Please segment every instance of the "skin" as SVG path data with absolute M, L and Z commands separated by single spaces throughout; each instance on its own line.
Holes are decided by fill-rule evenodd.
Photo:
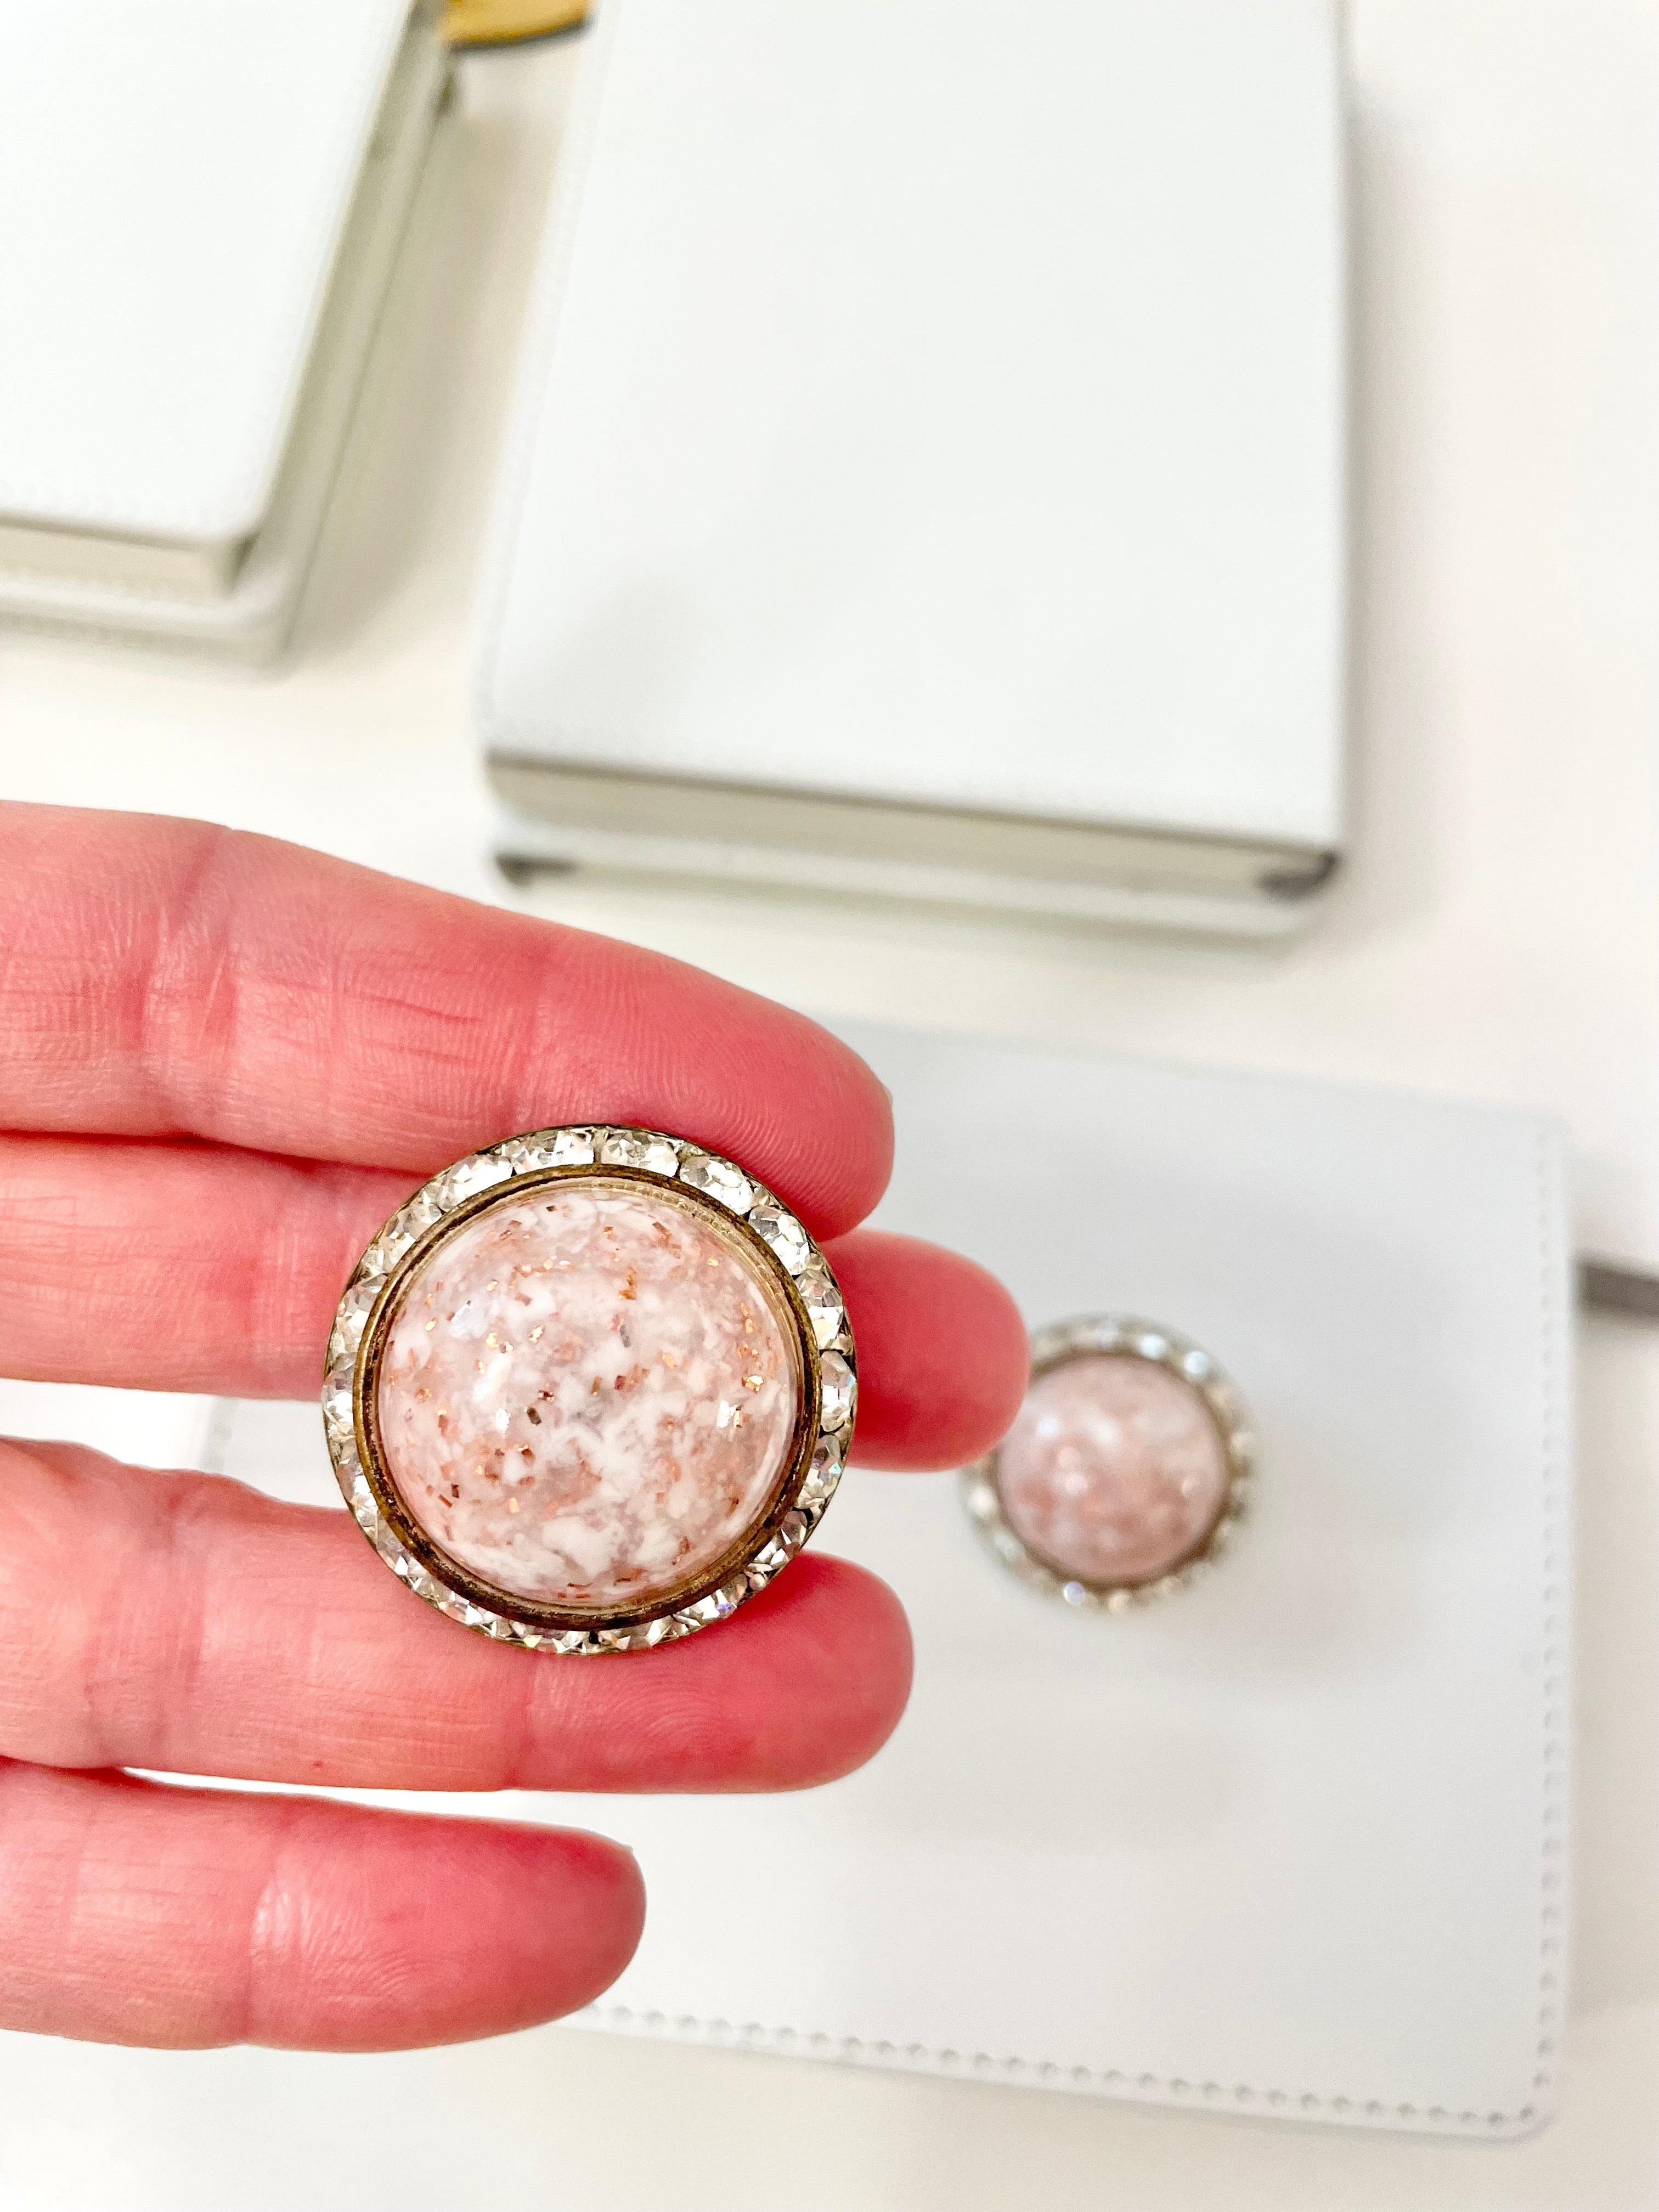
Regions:
M 639 1939 L 645 1900 L 632 1856 L 603 1838 L 563 1830 L 141 1781 L 120 1770 L 399 1790 L 754 1790 L 822 1783 L 867 1759 L 896 1724 L 910 1679 L 908 1631 L 892 1593 L 860 1569 L 809 1553 L 732 1621 L 658 1652 L 569 1663 L 491 1646 L 410 1600 L 342 1513 L 279 1504 L 222 1479 L 130 1468 L 78 1447 L 0 1443 L 0 2026 L 144 2045 L 393 2048 L 500 2033 L 586 2004 L 622 1971 Z M 864 1063 L 807 1020 L 656 954 L 438 895 L 273 842 L 173 820 L 0 805 L 0 1372 L 21 1377 L 247 1395 L 310 1396 L 338 1290 L 379 1223 L 427 1175 L 477 1145 L 536 1126 L 605 1119 L 672 1129 L 745 1163 L 824 1241 L 844 1288 L 860 1350 L 860 1461 L 898 1468 L 954 1465 L 989 1446 L 1012 1419 L 1024 1383 L 1025 1338 L 1006 1294 L 972 1263 L 915 1241 L 860 1229 L 890 1169 L 890 1102 Z

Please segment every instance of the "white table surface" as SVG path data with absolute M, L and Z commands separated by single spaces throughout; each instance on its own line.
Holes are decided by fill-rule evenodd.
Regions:
M 574 884 L 539 896 L 542 911 L 664 946 L 764 990 L 831 1009 L 1183 1058 L 1320 1073 L 1553 1108 L 1571 1127 L 1581 1243 L 1659 1263 L 1659 836 L 1650 722 L 1659 541 L 1654 145 L 1659 143 L 1659 8 L 1655 0 L 1358 0 L 1353 11 L 1357 856 L 1315 934 L 1290 955 L 1267 957 Z M 1394 2141 L 1174 2114 L 555 2029 L 450 2051 L 340 2060 L 249 2051 L 171 2056 L 0 2038 L 0 2202 L 11 2208 L 355 2207 L 813 2208 L 1638 2208 L 1659 2197 L 1659 1334 L 1598 1322 L 1583 1329 L 1577 1929 L 1565 2099 L 1550 2132 L 1514 2148 Z M 267 678 L 67 642 L 0 639 L 0 792 L 207 815 L 280 833 L 488 897 L 505 896 L 484 863 L 490 814 L 469 747 L 465 696 L 471 590 L 537 217 L 578 46 L 566 42 L 471 59 L 392 306 L 292 665 Z

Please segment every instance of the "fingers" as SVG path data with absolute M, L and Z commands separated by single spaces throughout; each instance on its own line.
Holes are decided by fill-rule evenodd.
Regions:
M 9 805 L 0 814 L 0 1127 L 137 1136 L 193 1135 L 250 1149 L 428 1173 L 477 1146 L 542 1125 L 609 1120 L 667 1128 L 730 1154 L 771 1186 L 821 1235 L 852 1226 L 880 1195 L 891 1161 L 886 1095 L 858 1057 L 804 1018 L 654 953 L 459 900 L 265 839 L 157 817 Z
M 629 1854 L 594 1836 L 476 1821 L 433 1820 L 310 1800 L 173 1789 L 113 1775 L 74 1775 L 0 1764 L 0 2027 L 92 2039 L 180 2047 L 248 2042 L 343 2051 L 401 2048 L 497 2033 L 556 2016 L 592 2001 L 624 1967 L 639 1937 L 644 1903 L 638 1871 Z
M 325 1347 L 339 1296 L 366 1244 L 415 1183 L 410 1173 L 335 1166 L 193 1145 L 0 1135 L 0 1372 L 20 1377 L 253 1396 L 311 1397 L 319 1388 Z
M 1008 1431 L 1024 1395 L 1030 1370 L 1027 1334 L 1011 1296 L 991 1274 L 956 1254 L 919 1240 L 864 1229 L 834 1242 L 827 1249 L 852 1317 L 859 1353 L 860 1409 L 853 1456 L 861 1464 L 897 1469 L 934 1469 L 962 1465 L 989 1449 Z
M 365 1243 L 410 1189 L 409 1175 L 287 1160 L 198 1145 L 0 1136 L 0 1371 L 24 1377 L 251 1395 L 309 1396 L 319 1386 L 321 1357 L 338 1294 Z M 982 1270 L 937 1248 L 887 1234 L 860 1231 L 829 1248 L 845 1291 L 860 1352 L 861 1385 L 857 1453 L 867 1463 L 903 1467 L 952 1465 L 990 1447 L 1011 1420 L 1025 1379 L 1025 1336 L 1011 1300 Z
M 885 1586 L 848 1564 L 808 1553 L 731 1621 L 650 1653 L 577 1661 L 501 1648 L 458 1627 L 414 1598 L 390 1575 L 344 1513 L 283 1506 L 216 1477 L 147 1474 L 76 1447 L 0 1445 L 0 1755 L 62 1768 L 126 1766 L 276 1781 L 434 1790 L 715 1790 L 799 1787 L 842 1774 L 871 1755 L 895 1726 L 908 1693 L 911 1654 L 903 1613 Z

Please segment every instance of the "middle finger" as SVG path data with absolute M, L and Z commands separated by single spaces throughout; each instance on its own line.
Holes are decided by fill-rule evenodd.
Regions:
M 196 1144 L 0 1135 L 0 1372 L 21 1377 L 250 1396 L 309 1397 L 319 1389 L 323 1350 L 339 1294 L 364 1246 L 412 1187 L 404 1173 L 295 1160 Z M 856 1455 L 865 1463 L 914 1468 L 957 1465 L 990 1447 L 1012 1419 L 1025 1381 L 1025 1335 L 1011 1299 L 985 1271 L 937 1248 L 878 1232 L 856 1231 L 827 1247 L 842 1281 L 860 1356 L 860 1405 Z

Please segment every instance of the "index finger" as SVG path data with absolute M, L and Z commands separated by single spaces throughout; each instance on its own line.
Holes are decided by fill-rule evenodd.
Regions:
M 15 804 L 0 805 L 0 1127 L 91 1134 L 198 1137 L 251 1149 L 426 1173 L 477 1146 L 540 1126 L 607 1121 L 665 1128 L 736 1158 L 783 1195 L 820 1237 L 851 1227 L 876 1203 L 890 1170 L 891 1134 L 887 1095 L 858 1056 L 806 1018 L 655 952 L 463 900 L 260 836 L 168 818 Z

